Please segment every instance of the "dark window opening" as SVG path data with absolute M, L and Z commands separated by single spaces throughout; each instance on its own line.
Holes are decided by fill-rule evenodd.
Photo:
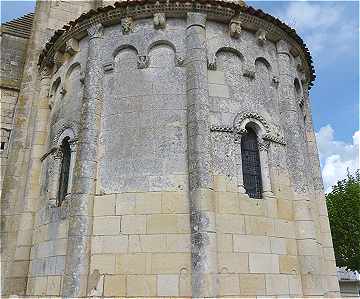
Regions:
M 241 137 L 241 143 L 242 167 L 243 175 L 244 187 L 249 197 L 258 199 L 262 198 L 262 190 L 261 169 L 257 138 L 257 136 L 253 129 L 247 127 L 247 133 Z
M 61 172 L 60 172 L 58 196 L 58 205 L 59 207 L 64 200 L 65 200 L 65 196 L 67 195 L 68 185 L 70 166 L 71 156 L 71 151 L 69 141 L 69 137 L 66 137 L 62 142 L 61 146 L 60 146 L 62 153 Z
M 5 142 L 0 142 L 0 150 L 4 150 L 5 148 Z

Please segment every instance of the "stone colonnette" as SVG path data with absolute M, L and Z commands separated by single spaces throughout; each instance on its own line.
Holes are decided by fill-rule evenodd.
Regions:
M 235 297 L 258 296 L 324 297 L 339 295 L 333 250 L 311 118 L 309 92 L 315 78 L 310 55 L 302 40 L 288 26 L 271 16 L 240 3 L 218 1 L 168 2 L 121 2 L 104 7 L 97 1 L 80 3 L 82 11 L 97 7 L 55 32 L 41 53 L 38 42 L 45 37 L 41 24 L 53 24 L 55 18 L 46 19 L 62 6 L 39 2 L 35 15 L 33 42 L 25 67 L 32 65 L 34 74 L 21 89 L 25 97 L 16 110 L 14 136 L 10 144 L 9 167 L 5 174 L 2 203 L 6 203 L 2 232 L 4 236 L 3 291 L 9 295 L 84 297 L 92 296 L 107 297 L 121 296 L 136 297 Z M 253 131 L 256 137 L 253 149 L 255 162 L 247 158 L 246 142 Z M 256 197 L 250 192 L 249 169 L 257 171 Z M 34 66 L 34 58 L 39 56 L 39 74 Z M 28 112 L 32 118 L 21 121 Z

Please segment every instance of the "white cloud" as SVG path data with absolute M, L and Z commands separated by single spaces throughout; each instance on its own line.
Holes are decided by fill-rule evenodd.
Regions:
M 340 180 L 346 177 L 348 168 L 351 173 L 352 172 L 359 168 L 359 150 L 360 130 L 356 131 L 353 136 L 353 143 L 347 143 L 340 141 L 334 139 L 334 131 L 330 125 L 326 125 L 319 130 L 316 134 L 316 136 L 322 169 L 322 175 L 326 192 L 330 192 L 332 186 L 336 184 L 338 180 Z
M 358 33 L 357 31 L 358 25 L 356 21 L 356 15 L 349 15 L 349 9 L 345 9 L 348 3 L 330 2 L 292 1 L 284 8 L 275 12 L 282 20 L 297 30 L 309 47 L 314 56 L 327 55 L 331 54 L 334 58 L 338 55 L 349 51 L 353 51 Z

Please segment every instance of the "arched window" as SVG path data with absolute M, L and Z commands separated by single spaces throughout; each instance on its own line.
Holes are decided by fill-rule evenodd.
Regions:
M 242 166 L 244 187 L 249 197 L 258 199 L 262 198 L 262 189 L 261 168 L 259 152 L 257 138 L 257 136 L 253 129 L 249 127 L 246 127 L 247 133 L 242 136 L 241 141 L 241 146 Z
M 62 157 L 60 175 L 59 179 L 58 200 L 58 206 L 60 206 L 63 201 L 64 201 L 68 191 L 69 175 L 70 171 L 71 155 L 71 150 L 69 142 L 70 137 L 65 137 L 67 138 L 64 138 L 60 146 L 61 151 L 62 153 Z

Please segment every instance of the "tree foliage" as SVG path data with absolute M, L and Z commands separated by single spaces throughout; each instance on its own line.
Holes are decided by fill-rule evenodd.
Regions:
M 330 193 L 326 195 L 326 199 L 333 242 L 337 266 L 346 268 L 353 271 L 360 271 L 360 174 L 358 169 L 352 176 L 349 172 L 346 179 L 338 181 Z

